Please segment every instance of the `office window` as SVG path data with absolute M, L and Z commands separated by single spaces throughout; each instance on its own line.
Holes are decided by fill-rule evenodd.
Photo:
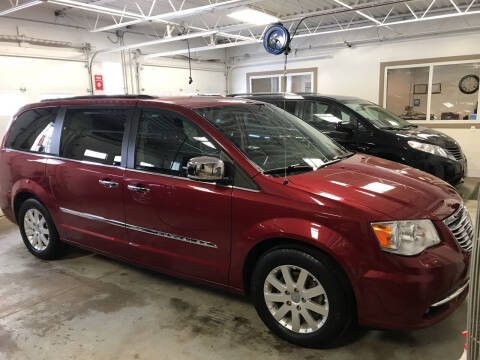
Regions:
M 383 65 L 385 78 L 384 89 L 385 93 L 381 92 L 384 100 L 383 106 L 398 116 L 406 120 L 442 120 L 471 121 L 478 120 L 478 104 L 480 97 L 479 89 L 480 67 L 480 60 L 463 60 L 442 62 L 440 61 L 414 65 Z

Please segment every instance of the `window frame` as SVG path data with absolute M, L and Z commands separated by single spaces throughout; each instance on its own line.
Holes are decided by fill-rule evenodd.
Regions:
M 227 187 L 234 189 L 256 192 L 260 192 L 261 190 L 257 183 L 253 179 L 228 153 L 226 149 L 199 124 L 187 115 L 180 112 L 175 109 L 164 107 L 146 106 L 140 105 L 136 107 L 135 116 L 131 119 L 130 124 L 129 135 L 127 147 L 127 153 L 125 169 L 129 171 L 170 178 L 198 183 L 202 183 L 214 186 Z M 137 137 L 140 124 L 141 115 L 143 110 L 152 111 L 164 111 L 176 113 L 180 115 L 201 129 L 220 150 L 220 158 L 226 163 L 230 164 L 234 173 L 239 169 L 250 180 L 252 187 L 250 188 L 235 186 L 235 179 L 231 179 L 230 184 L 222 184 L 211 182 L 205 182 L 191 179 L 187 177 L 145 170 L 137 169 L 135 167 L 135 160 L 137 141 Z M 122 161 L 123 159 L 123 152 L 122 154 Z M 199 116 L 195 113 L 192 114 Z
M 133 122 L 132 121 L 130 142 L 128 146 L 128 155 L 126 168 L 130 170 L 162 176 L 191 180 L 186 177 L 158 171 L 151 171 L 143 169 L 139 169 L 135 167 L 136 160 L 137 142 L 138 134 L 143 111 L 169 112 L 177 114 L 197 127 L 207 135 L 210 141 L 212 141 L 219 151 L 219 157 L 222 158 L 228 157 L 229 161 L 234 165 L 234 162 L 226 152 L 222 146 L 200 126 L 186 115 L 172 109 L 152 107 L 138 107 L 138 113 Z
M 130 105 L 124 105 L 118 104 L 113 107 L 110 103 L 105 105 L 95 105 L 91 106 L 87 105 L 83 105 L 65 106 L 61 108 L 62 115 L 60 120 L 57 118 L 55 125 L 54 138 L 57 131 L 58 138 L 54 148 L 56 152 L 55 153 L 59 158 L 70 161 L 83 163 L 100 166 L 119 168 L 126 168 L 127 163 L 129 139 L 131 132 L 131 127 L 133 120 L 137 115 L 138 107 Z M 116 165 L 104 164 L 92 161 L 86 160 L 71 159 L 71 158 L 61 156 L 60 153 L 61 139 L 63 135 L 63 130 L 64 122 L 68 110 L 84 110 L 82 109 L 101 110 L 132 110 L 131 116 L 126 119 L 124 132 L 122 140 L 121 151 L 121 160 L 120 165 Z
M 476 126 L 480 126 L 480 106 L 477 107 L 476 120 L 431 120 L 431 103 L 434 72 L 434 68 L 439 66 L 446 65 L 466 64 L 475 63 L 480 63 L 480 55 L 472 55 L 468 56 L 462 56 L 422 59 L 407 61 L 384 62 L 380 64 L 380 77 L 379 98 L 379 102 L 382 107 L 386 108 L 387 102 L 388 70 L 413 68 L 422 67 L 428 67 L 429 73 L 427 88 L 427 105 L 426 120 L 410 120 L 408 121 L 415 124 L 434 125 L 446 125 L 446 127 L 451 127 L 457 125 L 460 127 Z M 480 105 L 480 88 L 477 92 L 477 101 Z

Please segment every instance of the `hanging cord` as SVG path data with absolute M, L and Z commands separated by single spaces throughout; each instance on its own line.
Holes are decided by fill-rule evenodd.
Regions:
M 189 84 L 191 84 L 193 83 L 192 74 L 191 57 L 191 55 L 189 41 L 187 38 L 186 42 L 187 41 L 188 54 L 189 68 Z

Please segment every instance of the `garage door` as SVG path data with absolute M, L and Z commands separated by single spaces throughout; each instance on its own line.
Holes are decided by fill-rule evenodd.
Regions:
M 226 90 L 226 79 L 223 71 L 197 70 L 192 71 L 193 82 L 190 86 L 188 83 L 189 69 L 160 67 L 148 65 L 144 65 L 140 71 L 140 83 L 141 93 L 146 94 L 164 96 L 174 96 L 190 94 L 225 94 Z
M 0 56 L 0 136 L 2 136 L 9 120 L 19 107 L 27 103 L 36 102 L 46 98 L 79 95 L 86 95 L 89 87 L 89 81 L 88 72 L 84 62 L 30 58 L 22 57 Z

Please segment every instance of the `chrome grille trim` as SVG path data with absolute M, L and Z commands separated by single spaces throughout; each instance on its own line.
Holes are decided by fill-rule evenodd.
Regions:
M 449 152 L 454 156 L 456 160 L 462 160 L 463 158 L 462 152 L 460 148 L 461 147 L 455 146 L 447 146 L 446 149 Z
M 472 250 L 474 238 L 474 231 L 473 224 L 471 220 L 470 215 L 467 208 L 462 204 L 455 212 L 444 220 L 445 225 L 448 227 L 451 233 L 457 242 L 457 243 L 464 251 L 469 252 Z

